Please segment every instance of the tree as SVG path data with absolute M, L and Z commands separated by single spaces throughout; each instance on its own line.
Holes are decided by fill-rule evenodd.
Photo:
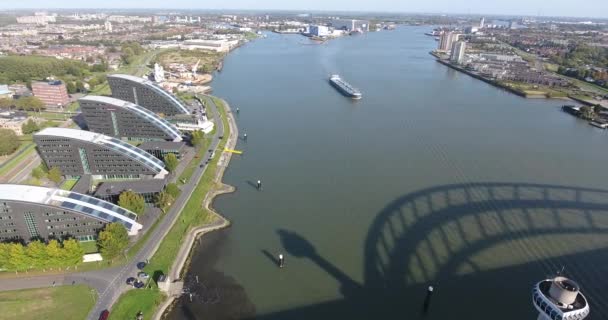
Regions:
M 23 110 L 30 111 L 36 111 L 38 112 L 46 108 L 44 102 L 37 97 L 31 96 L 28 97 L 22 97 L 16 101 L 16 107 Z
M 48 265 L 48 259 L 47 248 L 45 244 L 40 241 L 32 241 L 27 245 L 26 252 L 29 258 L 31 263 L 31 267 L 35 269 L 45 269 Z
M 9 249 L 8 253 L 9 261 L 8 268 L 15 271 L 26 270 L 30 268 L 30 260 L 26 253 L 24 247 L 19 243 L 11 243 Z
M 0 109 L 9 109 L 13 107 L 15 103 L 13 102 L 16 102 L 12 99 L 6 98 L 1 98 L 0 101 Z
M 134 58 L 134 53 L 132 48 L 128 47 L 122 50 L 121 58 L 125 64 L 130 64 L 133 62 Z
M 0 269 L 10 269 L 8 268 L 9 262 L 9 252 L 10 244 L 6 243 L 0 243 Z
M 198 147 L 202 146 L 204 142 L 204 133 L 200 130 L 196 130 L 192 132 L 191 137 L 191 142 L 193 146 Z
M 12 130 L 8 129 L 0 128 L 0 156 L 8 155 L 13 153 L 18 148 L 20 144 L 17 135 Z
M 588 106 L 583 106 L 580 108 L 580 112 L 581 118 L 588 120 L 592 120 L 594 117 L 594 115 L 593 108 L 592 108 Z
M 91 89 L 92 89 L 99 84 L 98 79 L 94 77 L 95 78 L 91 78 L 88 82 L 89 85 Z
M 79 80 L 78 81 L 77 80 L 75 84 L 77 91 L 78 92 L 82 92 L 80 93 L 86 92 L 86 89 L 83 82 Z
M 62 256 L 62 250 L 60 244 L 56 239 L 51 239 L 48 243 L 46 248 L 48 260 L 47 261 L 47 266 L 51 268 L 59 267 L 63 265 Z
M 155 204 L 164 212 L 173 204 L 174 200 L 174 198 L 169 194 L 163 191 L 163 192 L 158 193 L 155 198 Z
M 69 94 L 73 94 L 77 92 L 77 89 L 75 83 L 71 81 L 67 81 L 66 84 L 66 88 Z
M 178 197 L 181 191 L 177 185 L 178 184 L 173 183 L 169 183 L 165 188 L 164 192 L 168 194 L 174 198 L 175 200 Z
M 126 248 L 128 244 L 128 236 L 126 228 L 122 224 L 115 222 L 106 225 L 103 231 L 100 232 L 98 238 L 98 243 L 102 256 L 107 259 L 112 259 L 116 257 L 122 253 Z
M 32 170 L 31 176 L 37 179 L 41 179 L 47 174 L 39 167 L 37 167 Z
M 48 172 L 47 177 L 48 175 L 48 179 L 57 184 L 58 184 L 61 182 L 62 178 L 62 174 L 61 170 L 57 167 L 52 167 Z
M 145 207 L 145 202 L 144 197 L 130 190 L 122 192 L 119 196 L 118 205 L 139 215 L 144 213 Z
M 164 162 L 166 167 L 169 172 L 174 172 L 177 167 L 179 163 L 179 161 L 174 153 L 168 153 L 164 158 Z
M 599 115 L 600 113 L 601 112 L 605 110 L 600 104 L 598 104 L 594 106 L 593 110 L 595 114 Z
M 63 242 L 63 248 L 62 253 L 64 265 L 71 266 L 76 266 L 82 263 L 82 257 L 84 254 L 84 250 L 78 241 L 74 239 L 69 239 L 64 241 Z
M 30 118 L 28 121 L 23 124 L 22 125 L 22 130 L 23 134 L 30 134 L 39 131 L 40 129 L 37 123 L 35 122 Z

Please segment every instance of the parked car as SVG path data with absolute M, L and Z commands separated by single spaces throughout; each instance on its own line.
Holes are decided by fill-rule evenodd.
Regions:
M 103 311 L 102 311 L 100 315 L 99 320 L 107 320 L 109 318 L 109 314 L 110 314 L 108 310 L 107 309 Z
M 144 282 L 137 280 L 139 281 L 136 281 L 133 285 L 135 288 L 140 289 L 144 287 L 145 286 Z
M 136 267 L 140 270 L 142 270 L 146 265 L 146 263 L 144 262 L 138 262 L 136 265 Z
M 137 276 L 139 277 L 137 278 L 148 279 L 149 277 L 149 275 L 145 272 L 139 272 Z
M 129 277 L 128 279 L 127 277 L 126 284 L 129 285 L 133 285 L 134 283 L 137 279 L 133 277 Z

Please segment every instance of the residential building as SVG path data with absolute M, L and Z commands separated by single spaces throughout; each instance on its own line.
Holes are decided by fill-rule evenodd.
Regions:
M 45 25 L 49 23 L 49 22 L 53 22 L 57 21 L 55 16 L 37 15 L 33 15 L 35 16 L 21 16 L 16 18 L 18 24 L 32 24 Z
M 182 136 L 180 132 L 174 125 L 147 109 L 133 103 L 109 97 L 101 96 L 85 96 L 79 100 L 80 107 L 89 130 L 95 132 L 121 139 L 150 140 L 161 140 L 182 141 Z
M 458 41 L 453 44 L 451 52 L 450 60 L 452 63 L 461 64 L 464 62 L 465 53 L 466 47 L 466 42 L 462 41 Z
M 0 184 L 0 241 L 21 241 L 28 242 L 32 239 L 45 239 L 73 237 L 80 240 L 94 240 L 99 232 L 107 223 L 118 222 L 125 226 L 129 235 L 136 235 L 143 226 L 137 222 L 137 214 L 108 202 L 74 192 L 50 188 L 24 185 Z
M 441 35 L 439 43 L 439 47 L 438 50 L 441 51 L 448 52 L 451 50 L 453 42 L 455 41 L 456 34 L 452 32 L 446 31 Z
M 102 179 L 128 179 L 148 178 L 163 179 L 168 173 L 164 168 L 164 163 L 150 154 L 123 141 L 101 134 L 83 130 L 60 128 L 47 128 L 33 135 L 41 158 L 49 168 L 58 167 L 65 176 L 76 176 L 91 175 L 95 178 Z
M 110 32 L 111 33 L 113 31 L 112 24 L 110 21 L 106 21 L 104 24 L 104 29 L 106 32 Z
M 190 113 L 186 106 L 173 96 L 152 82 L 143 78 L 121 74 L 114 74 L 107 77 L 112 93 L 112 97 L 123 100 L 128 101 L 143 107 L 155 113 L 167 115 L 186 114 Z
M 343 30 L 348 32 L 355 31 L 360 31 L 365 32 L 369 31 L 369 21 L 365 20 L 343 19 L 333 19 L 329 21 L 333 28 L 339 30 Z
M 65 85 L 62 81 L 56 80 L 45 82 L 33 82 L 32 87 L 33 95 L 38 98 L 49 107 L 58 107 L 60 108 L 66 106 L 69 102 L 69 96 Z

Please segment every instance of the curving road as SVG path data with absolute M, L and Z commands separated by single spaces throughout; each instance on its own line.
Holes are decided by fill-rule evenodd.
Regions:
M 58 275 L 0 280 L 0 287 L 4 290 L 12 290 L 45 287 L 59 285 L 86 284 L 94 288 L 98 293 L 98 298 L 95 306 L 86 319 L 96 320 L 104 309 L 109 309 L 122 293 L 132 288 L 125 284 L 126 278 L 137 275 L 136 262 L 143 261 L 151 258 L 158 248 L 162 240 L 175 222 L 203 174 L 207 168 L 205 161 L 206 157 L 202 157 L 191 179 L 181 187 L 182 191 L 175 204 L 161 219 L 158 225 L 154 230 L 140 251 L 136 254 L 131 262 L 123 266 L 116 267 L 93 271 Z M 215 150 L 219 143 L 219 137 L 224 135 L 224 129 L 217 106 L 211 99 L 206 97 L 215 121 L 216 129 L 209 148 Z

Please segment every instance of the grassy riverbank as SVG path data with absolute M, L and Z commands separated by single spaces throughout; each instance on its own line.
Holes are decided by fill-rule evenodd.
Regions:
M 163 240 L 158 249 L 144 270 L 150 274 L 155 276 L 169 273 L 169 269 L 173 263 L 185 238 L 190 230 L 213 222 L 215 217 L 210 211 L 203 208 L 203 202 L 207 193 L 216 187 L 215 179 L 220 157 L 216 156 L 209 164 L 205 172 L 202 176 L 175 223 Z M 142 311 L 145 319 L 150 319 L 158 306 L 164 300 L 166 296 L 156 288 L 152 281 L 152 289 L 146 290 L 130 291 L 122 295 L 112 309 L 112 315 L 109 319 L 122 319 L 133 317 L 138 311 Z M 219 99 L 213 98 L 219 110 L 220 116 L 224 126 L 224 137 L 230 137 L 230 129 L 227 119 L 227 115 L 224 103 Z M 216 153 L 224 149 L 227 138 L 223 138 L 218 145 Z M 200 159 L 193 159 L 194 162 Z
M 89 287 L 84 285 L 76 285 L 72 286 L 65 286 L 46 288 L 32 289 L 0 292 L 0 320 L 18 319 L 25 320 L 43 319 L 48 320 L 79 319 L 85 319 L 87 315 L 94 305 L 97 298 L 96 291 Z

